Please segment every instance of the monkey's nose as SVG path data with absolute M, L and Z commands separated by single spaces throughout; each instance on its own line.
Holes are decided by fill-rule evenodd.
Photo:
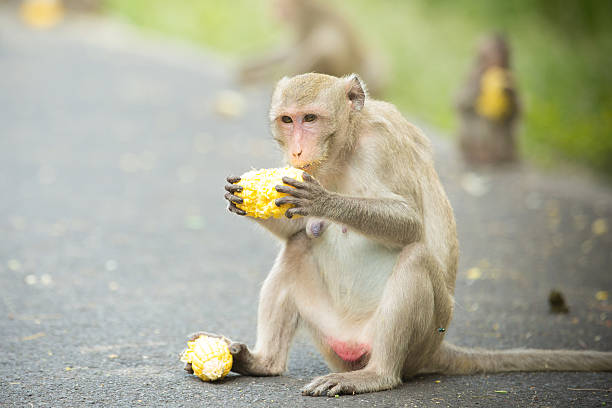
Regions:
M 295 158 L 299 158 L 301 156 L 302 152 L 301 148 L 297 153 L 295 152 L 294 151 L 293 155 Z

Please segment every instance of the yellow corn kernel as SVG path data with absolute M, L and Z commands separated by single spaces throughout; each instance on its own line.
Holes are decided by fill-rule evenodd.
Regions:
M 196 339 L 188 342 L 188 348 L 181 354 L 181 361 L 187 363 L 191 363 L 194 374 L 204 381 L 214 381 L 223 378 L 230 372 L 233 361 L 233 357 L 230 352 L 227 343 L 223 339 L 202 335 Z
M 20 12 L 22 20 L 31 27 L 40 28 L 49 28 L 54 26 L 60 22 L 64 15 L 64 8 L 61 0 L 25 0 L 21 3 Z
M 291 207 L 290 203 L 279 206 L 275 205 L 275 199 L 285 196 L 288 194 L 276 192 L 275 186 L 284 184 L 281 179 L 286 176 L 295 179 L 299 181 L 303 181 L 303 171 L 292 167 L 285 168 L 278 168 L 254 170 L 247 172 L 241 176 L 241 180 L 237 184 L 243 187 L 242 191 L 234 194 L 244 199 L 243 204 L 237 204 L 237 207 L 245 211 L 248 216 L 265 219 L 271 217 L 278 218 L 282 217 L 287 209 Z
M 501 67 L 492 67 L 485 71 L 481 79 L 481 92 L 476 102 L 476 112 L 482 116 L 492 120 L 499 120 L 505 118 L 510 112 L 510 101 L 505 91 L 510 85 L 510 80 L 509 73 Z

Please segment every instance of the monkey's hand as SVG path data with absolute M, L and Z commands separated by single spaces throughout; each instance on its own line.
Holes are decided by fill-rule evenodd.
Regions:
M 224 197 L 229 203 L 228 210 L 233 213 L 243 216 L 247 214 L 245 211 L 237 207 L 236 204 L 242 204 L 244 200 L 240 197 L 234 195 L 234 193 L 242 191 L 243 187 L 235 184 L 239 182 L 242 179 L 238 176 L 228 176 L 226 180 L 230 184 L 226 184 L 225 187 L 226 192 Z
M 265 374 L 254 373 L 252 368 L 254 359 L 246 344 L 235 342 L 224 336 L 201 331 L 192 334 L 189 336 L 187 341 L 193 341 L 202 336 L 204 336 L 221 339 L 228 345 L 229 351 L 233 358 L 233 362 L 231 371 L 239 374 L 248 375 L 267 375 Z M 193 371 L 191 363 L 187 363 L 184 368 L 188 373 L 193 374 Z
M 324 216 L 324 210 L 331 194 L 319 182 L 306 172 L 303 172 L 303 182 L 287 177 L 283 177 L 282 182 L 288 185 L 278 185 L 274 188 L 279 192 L 288 194 L 288 196 L 282 197 L 275 200 L 275 204 L 278 206 L 285 204 L 290 204 L 294 205 L 285 212 L 286 218 L 291 218 L 295 215 L 308 216 Z

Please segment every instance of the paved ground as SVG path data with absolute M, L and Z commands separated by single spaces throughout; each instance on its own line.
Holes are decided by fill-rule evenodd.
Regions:
M 328 370 L 304 336 L 293 349 L 287 375 L 275 378 L 230 377 L 221 383 L 207 384 L 184 373 L 177 358 L 186 334 L 202 328 L 253 344 L 258 288 L 275 256 L 274 240 L 245 221 L 226 212 L 222 192 L 225 175 L 253 167 L 277 165 L 279 159 L 266 130 L 266 94 L 248 91 L 246 112 L 234 121 L 216 115 L 212 108 L 219 91 L 233 87 L 223 64 L 194 50 L 133 37 L 97 23 L 74 21 L 44 33 L 23 28 L 8 9 L 0 10 L 0 406 L 411 406 L 599 406 L 612 403 L 612 373 L 524 373 L 450 377 L 422 376 L 392 391 L 334 399 L 302 397 L 298 389 L 312 377 Z M 528 347 L 612 350 L 612 305 L 600 291 L 612 292 L 612 189 L 579 174 L 541 174 L 525 166 L 487 172 L 466 170 L 448 144 L 434 137 L 438 167 L 456 212 L 462 251 L 455 318 L 447 337 L 456 344 L 496 348 Z M 549 315 L 547 298 L 550 288 L 563 290 L 572 312 L 567 315 Z

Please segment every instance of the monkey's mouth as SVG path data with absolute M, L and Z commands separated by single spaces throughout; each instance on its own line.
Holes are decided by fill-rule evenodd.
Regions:
M 313 164 L 311 163 L 307 163 L 309 164 L 306 164 L 298 166 L 299 169 L 305 171 L 307 171 L 313 167 Z
M 320 164 L 321 164 L 321 160 L 314 160 L 316 161 L 311 161 L 307 163 L 300 164 L 296 164 L 293 166 L 303 171 L 310 172 L 315 171 Z

